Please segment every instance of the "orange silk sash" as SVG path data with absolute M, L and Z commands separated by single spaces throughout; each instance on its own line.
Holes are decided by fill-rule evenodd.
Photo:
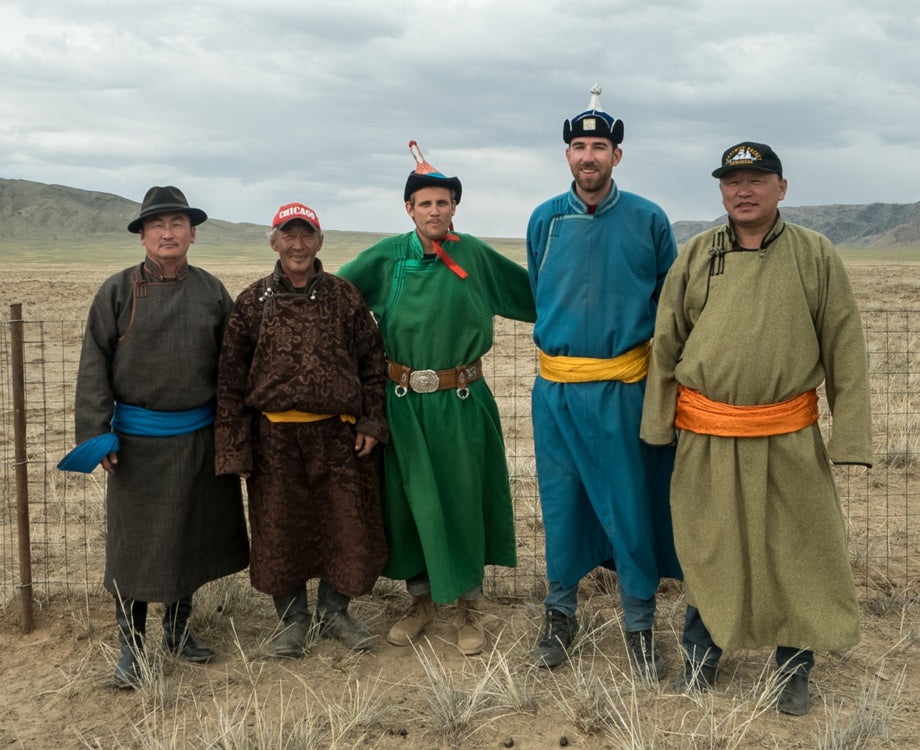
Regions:
M 814 388 L 791 399 L 775 404 L 747 406 L 735 406 L 710 400 L 698 391 L 678 385 L 675 427 L 691 432 L 726 437 L 761 437 L 795 432 L 813 424 L 818 420 L 818 397 Z

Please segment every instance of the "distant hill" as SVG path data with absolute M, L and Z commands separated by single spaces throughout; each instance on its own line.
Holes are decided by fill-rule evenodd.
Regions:
M 127 224 L 139 214 L 140 203 L 112 194 L 22 180 L 0 179 L 0 258 L 12 261 L 67 261 L 69 255 L 84 258 L 89 254 L 99 263 L 132 262 L 143 255 L 141 245 L 126 232 Z M 205 230 L 199 233 L 193 252 L 196 259 L 242 260 L 263 262 L 271 258 L 268 243 L 269 226 L 222 221 L 210 215 Z M 386 234 L 363 232 L 340 232 L 326 231 L 324 251 L 329 248 L 342 257 L 350 257 L 375 242 Z
M 920 248 L 920 202 L 911 204 L 890 204 L 876 203 L 865 205 L 836 205 L 799 207 L 779 206 L 784 220 L 816 230 L 825 235 L 837 246 L 851 248 Z M 672 224 L 677 242 L 683 244 L 696 234 L 709 228 L 725 223 L 726 217 L 724 213 L 719 219 L 707 222 L 699 221 L 680 221 Z
M 129 249 L 126 224 L 138 214 L 140 204 L 117 195 L 29 181 L 0 178 L 0 260 L 67 260 L 67 252 L 91 250 L 99 261 L 121 261 Z M 920 206 L 919 202 L 912 204 L 837 205 L 781 208 L 784 218 L 823 233 L 841 248 L 920 248 Z M 210 218 L 195 247 L 196 256 L 211 255 L 228 261 L 262 259 L 267 246 L 267 226 L 245 223 L 235 223 Z M 326 248 L 345 259 L 386 234 L 365 232 L 340 232 L 326 231 Z M 725 215 L 714 221 L 678 221 L 673 226 L 677 241 L 682 244 L 699 232 L 725 222 Z M 490 240 L 499 250 L 523 261 L 521 240 Z

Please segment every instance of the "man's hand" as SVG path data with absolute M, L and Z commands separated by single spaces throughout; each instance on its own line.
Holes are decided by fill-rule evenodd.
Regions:
M 370 453 L 378 441 L 374 438 L 359 431 L 356 435 L 355 449 L 358 457 L 364 457 L 370 454 Z
M 118 462 L 117 453 L 113 452 L 102 458 L 101 465 L 106 472 L 110 474 L 114 474 L 115 466 Z

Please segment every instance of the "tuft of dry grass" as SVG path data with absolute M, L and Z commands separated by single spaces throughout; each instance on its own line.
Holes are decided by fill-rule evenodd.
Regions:
M 528 661 L 519 658 L 523 639 L 519 638 L 511 644 L 500 649 L 498 645 L 498 639 L 488 654 L 484 671 L 489 681 L 487 689 L 492 705 L 499 709 L 519 714 L 532 715 L 537 713 L 539 705 L 538 696 L 539 686 L 537 678 L 537 667 L 529 662 L 529 649 L 525 657 Z M 512 661 L 512 656 L 519 656 L 516 661 Z
M 824 703 L 824 730 L 815 735 L 816 746 L 821 750 L 862 750 L 869 747 L 872 740 L 876 738 L 886 743 L 890 740 L 890 732 L 892 724 L 900 713 L 907 669 L 905 665 L 891 683 L 886 695 L 881 693 L 882 678 L 879 673 L 861 683 L 859 695 L 853 712 L 845 713 L 846 701 L 831 698 Z
M 427 683 L 427 689 L 424 693 L 430 712 L 430 732 L 441 737 L 451 745 L 457 747 L 461 746 L 489 723 L 486 715 L 491 695 L 489 687 L 493 682 L 490 669 L 486 669 L 485 674 L 476 677 L 471 669 L 467 669 L 467 664 L 476 664 L 476 659 L 465 663 L 460 673 L 453 672 L 432 650 L 413 644 L 412 647 Z

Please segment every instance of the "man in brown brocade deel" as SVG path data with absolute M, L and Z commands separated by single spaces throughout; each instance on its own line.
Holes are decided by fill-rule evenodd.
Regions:
M 356 651 L 368 648 L 372 637 L 346 611 L 351 597 L 369 593 L 385 565 L 387 554 L 380 504 L 377 444 L 390 438 L 385 415 L 385 359 L 381 336 L 367 306 L 351 283 L 325 272 L 316 256 L 324 240 L 316 212 L 299 202 L 282 206 L 273 219 L 269 245 L 280 255 L 272 274 L 250 285 L 238 296 L 224 336 L 218 379 L 218 411 L 215 437 L 217 474 L 238 474 L 247 481 L 251 538 L 250 577 L 255 589 L 271 595 L 283 625 L 272 646 L 272 656 L 286 659 L 301 654 L 310 624 L 306 580 L 320 577 L 314 620 L 324 636 L 334 637 Z

